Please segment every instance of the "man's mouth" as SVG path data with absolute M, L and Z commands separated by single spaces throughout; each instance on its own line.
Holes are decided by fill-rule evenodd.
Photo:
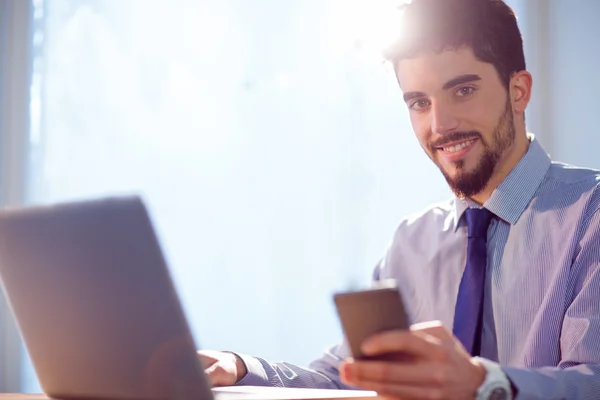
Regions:
M 449 142 L 435 147 L 436 151 L 440 151 L 441 156 L 446 160 L 452 162 L 464 159 L 467 155 L 474 147 L 479 139 L 477 138 L 471 138 L 455 141 Z
M 471 139 L 469 140 L 457 143 L 456 142 L 447 144 L 442 146 L 439 146 L 435 147 L 439 150 L 440 149 L 444 151 L 444 152 L 453 153 L 461 150 L 471 145 L 475 142 L 476 139 Z

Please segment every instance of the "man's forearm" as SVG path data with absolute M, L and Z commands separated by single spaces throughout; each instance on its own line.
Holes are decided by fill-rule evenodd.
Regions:
M 575 399 L 579 400 L 594 399 L 598 399 L 600 392 L 600 365 L 586 365 L 582 364 L 567 368 L 551 367 L 546 367 L 534 369 L 525 369 L 509 367 L 502 367 L 504 371 L 516 388 L 517 391 L 516 400 L 532 400 Z
M 247 370 L 246 375 L 235 385 L 307 388 L 334 389 L 351 389 L 340 382 L 339 375 L 335 364 L 331 365 L 321 359 L 311 364 L 310 368 L 302 367 L 287 363 L 271 363 L 264 359 L 250 356 L 243 354 L 237 354 L 243 361 Z

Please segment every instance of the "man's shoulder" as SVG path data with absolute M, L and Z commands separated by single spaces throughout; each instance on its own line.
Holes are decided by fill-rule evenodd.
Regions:
M 399 222 L 388 246 L 388 257 L 385 262 L 392 266 L 400 259 L 405 260 L 426 260 L 432 258 L 439 251 L 443 243 L 447 241 L 448 233 L 454 232 L 455 203 L 455 197 L 445 201 L 434 203 L 416 212 L 405 215 Z
M 428 232 L 442 231 L 446 226 L 452 222 L 455 214 L 455 198 L 453 197 L 446 200 L 428 205 L 428 206 L 418 211 L 407 214 L 399 221 L 396 233 L 407 233 L 412 231 L 416 231 L 425 234 Z
M 597 210 L 600 206 L 600 171 L 595 169 L 585 168 L 563 163 L 553 162 L 550 167 L 546 176 L 536 193 L 536 197 L 548 206 L 558 209 L 564 209 L 572 207 L 576 207 L 584 215 L 589 215 Z
M 583 188 L 595 188 L 600 182 L 600 170 L 590 168 L 586 168 L 564 163 L 556 162 L 552 162 L 542 186 L 542 190 L 548 190 L 573 187 L 581 186 Z

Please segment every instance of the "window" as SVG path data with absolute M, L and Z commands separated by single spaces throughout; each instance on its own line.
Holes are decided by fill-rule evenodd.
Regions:
M 35 0 L 31 11 L 33 18 L 31 97 L 25 190 L 27 203 L 50 202 L 129 193 L 142 193 L 149 207 L 193 331 L 200 347 L 232 350 L 303 364 L 319 356 L 324 348 L 341 338 L 331 299 L 332 291 L 368 284 L 372 267 L 380 259 L 400 217 L 450 195 L 442 176 L 422 152 L 412 132 L 393 74 L 374 58 L 354 30 L 360 15 L 368 15 L 374 2 L 321 0 L 259 1 L 174 0 L 168 3 L 144 0 Z M 35 392 L 40 390 L 30 365 L 25 363 L 22 391 Z

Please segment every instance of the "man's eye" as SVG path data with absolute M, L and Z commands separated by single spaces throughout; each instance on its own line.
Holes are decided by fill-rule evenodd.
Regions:
M 457 94 L 459 97 L 463 97 L 471 95 L 475 90 L 475 88 L 469 86 L 465 86 L 458 89 Z
M 429 105 L 429 102 L 428 101 L 424 99 L 420 99 L 415 101 L 410 104 L 410 108 L 416 110 L 421 110 L 425 108 Z

